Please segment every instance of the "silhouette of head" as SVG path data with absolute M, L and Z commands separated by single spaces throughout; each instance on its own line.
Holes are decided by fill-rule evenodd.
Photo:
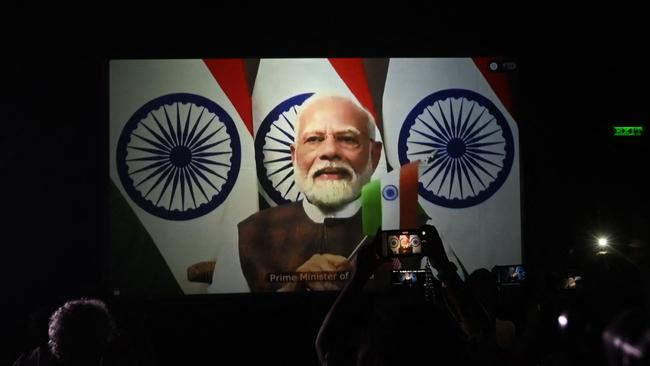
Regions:
M 495 275 L 485 268 L 479 268 L 471 273 L 467 281 L 469 286 L 478 300 L 493 316 L 496 309 L 498 298 L 498 287 Z
M 91 299 L 81 299 L 67 302 L 53 313 L 50 318 L 48 332 L 49 340 L 48 345 L 53 355 L 58 359 L 71 365 L 99 365 L 103 354 L 116 332 L 114 323 L 105 304 L 101 300 Z

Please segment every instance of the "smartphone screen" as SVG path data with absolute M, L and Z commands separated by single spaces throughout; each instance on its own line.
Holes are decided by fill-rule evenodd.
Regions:
M 501 285 L 516 285 L 520 284 L 524 282 L 526 278 L 526 274 L 525 267 L 520 264 L 515 265 L 495 266 L 493 270 L 497 278 L 498 283 Z
M 427 243 L 426 232 L 421 230 L 394 230 L 382 232 L 382 242 L 381 255 L 385 257 L 423 256 L 424 254 L 424 249 Z
M 391 275 L 391 284 L 394 285 L 415 286 L 419 286 L 424 284 L 426 275 L 425 270 L 421 269 L 417 270 L 394 270 Z

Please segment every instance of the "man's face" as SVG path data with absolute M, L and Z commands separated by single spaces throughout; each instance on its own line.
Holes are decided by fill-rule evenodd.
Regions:
M 401 235 L 400 238 L 400 244 L 402 248 L 408 248 L 409 246 L 409 237 L 406 235 Z
M 311 202 L 322 208 L 336 209 L 358 197 L 362 186 L 368 182 L 379 160 L 381 149 L 381 143 L 370 141 L 366 114 L 353 103 L 341 97 L 327 97 L 310 104 L 301 113 L 302 119 L 296 132 L 296 140 L 291 149 L 298 187 Z

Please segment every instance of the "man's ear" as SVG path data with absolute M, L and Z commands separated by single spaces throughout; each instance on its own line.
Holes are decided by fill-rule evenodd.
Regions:
M 373 171 L 375 170 L 380 160 L 382 151 L 382 142 L 376 141 L 375 140 L 372 144 L 371 158 L 372 160 Z
M 290 147 L 291 157 L 293 163 L 295 160 L 295 144 L 291 144 Z

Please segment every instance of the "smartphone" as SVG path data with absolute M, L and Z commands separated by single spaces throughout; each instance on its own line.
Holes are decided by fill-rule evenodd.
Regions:
M 518 285 L 524 283 L 526 279 L 526 272 L 525 267 L 521 264 L 514 264 L 516 265 L 493 266 L 493 272 L 497 279 L 498 285 Z
M 382 237 L 380 243 L 380 248 L 378 248 L 378 255 L 384 258 L 414 257 L 420 257 L 428 254 L 430 250 L 429 246 L 429 234 L 426 229 L 413 229 L 409 230 L 389 230 L 381 232 Z

